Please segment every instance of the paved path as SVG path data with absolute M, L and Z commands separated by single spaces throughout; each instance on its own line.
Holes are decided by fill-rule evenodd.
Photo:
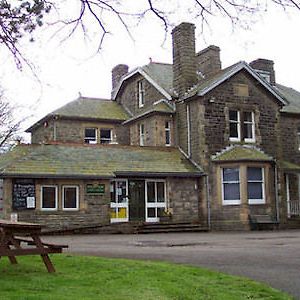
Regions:
M 297 299 L 300 299 L 300 230 L 291 230 L 290 231 L 256 232 L 180 233 L 131 235 L 83 235 L 44 237 L 44 240 L 60 243 L 67 243 L 69 247 L 68 251 L 72 253 L 112 257 L 139 259 L 162 260 L 210 268 L 231 274 L 245 276 L 268 284 L 291 294 Z

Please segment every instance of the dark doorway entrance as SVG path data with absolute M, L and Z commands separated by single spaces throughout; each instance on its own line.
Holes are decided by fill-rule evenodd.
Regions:
M 128 181 L 129 195 L 129 220 L 132 221 L 145 221 L 145 181 L 143 180 L 130 180 Z

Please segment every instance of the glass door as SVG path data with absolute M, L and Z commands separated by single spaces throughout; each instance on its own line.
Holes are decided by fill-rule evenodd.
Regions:
M 128 184 L 127 180 L 113 180 L 115 181 L 111 181 L 110 189 L 111 195 L 111 223 L 120 222 L 127 222 L 128 220 Z
M 166 208 L 166 194 L 165 181 L 161 180 L 148 180 L 147 179 L 145 188 L 146 192 L 146 222 L 159 222 L 159 218 L 163 215 L 163 213 Z

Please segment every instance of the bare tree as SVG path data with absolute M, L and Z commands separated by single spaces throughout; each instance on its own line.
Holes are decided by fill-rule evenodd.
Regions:
M 132 39 L 131 29 L 149 18 L 154 19 L 161 23 L 165 34 L 174 26 L 174 21 L 178 23 L 180 20 L 174 18 L 177 12 L 183 9 L 185 14 L 191 20 L 202 24 L 202 27 L 209 26 L 211 18 L 222 16 L 227 19 L 235 26 L 246 26 L 252 20 L 254 15 L 261 14 L 268 10 L 271 4 L 279 6 L 284 10 L 292 9 L 300 11 L 300 0 L 266 0 L 262 1 L 252 0 L 140 0 L 74 0 L 70 1 L 62 0 L 53 0 L 50 2 L 47 0 L 24 0 L 16 1 L 0 0 L 0 41 L 14 56 L 19 67 L 24 59 L 20 50 L 18 42 L 25 34 L 29 34 L 31 39 L 34 31 L 45 23 L 43 20 L 44 15 L 52 11 L 58 13 L 52 18 L 51 25 L 61 25 L 57 30 L 65 32 L 65 38 L 72 36 L 76 31 L 81 30 L 86 36 L 88 28 L 96 26 L 100 34 L 98 46 L 99 51 L 107 34 L 111 33 L 112 23 L 120 23 Z M 71 5 L 77 8 L 77 13 L 76 11 L 66 18 L 61 18 L 60 11 Z
M 0 92 L 0 150 L 3 150 L 4 148 L 8 148 L 12 143 L 18 139 L 19 139 L 19 136 L 18 136 L 21 123 L 24 121 L 22 120 L 16 120 L 14 116 L 15 108 L 10 104 L 8 100 L 6 100 L 3 94 L 3 92 Z

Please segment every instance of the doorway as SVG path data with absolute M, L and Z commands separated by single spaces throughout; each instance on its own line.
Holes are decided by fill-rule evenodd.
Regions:
M 143 180 L 129 180 L 128 184 L 129 188 L 129 220 L 132 221 L 145 221 L 145 181 Z

